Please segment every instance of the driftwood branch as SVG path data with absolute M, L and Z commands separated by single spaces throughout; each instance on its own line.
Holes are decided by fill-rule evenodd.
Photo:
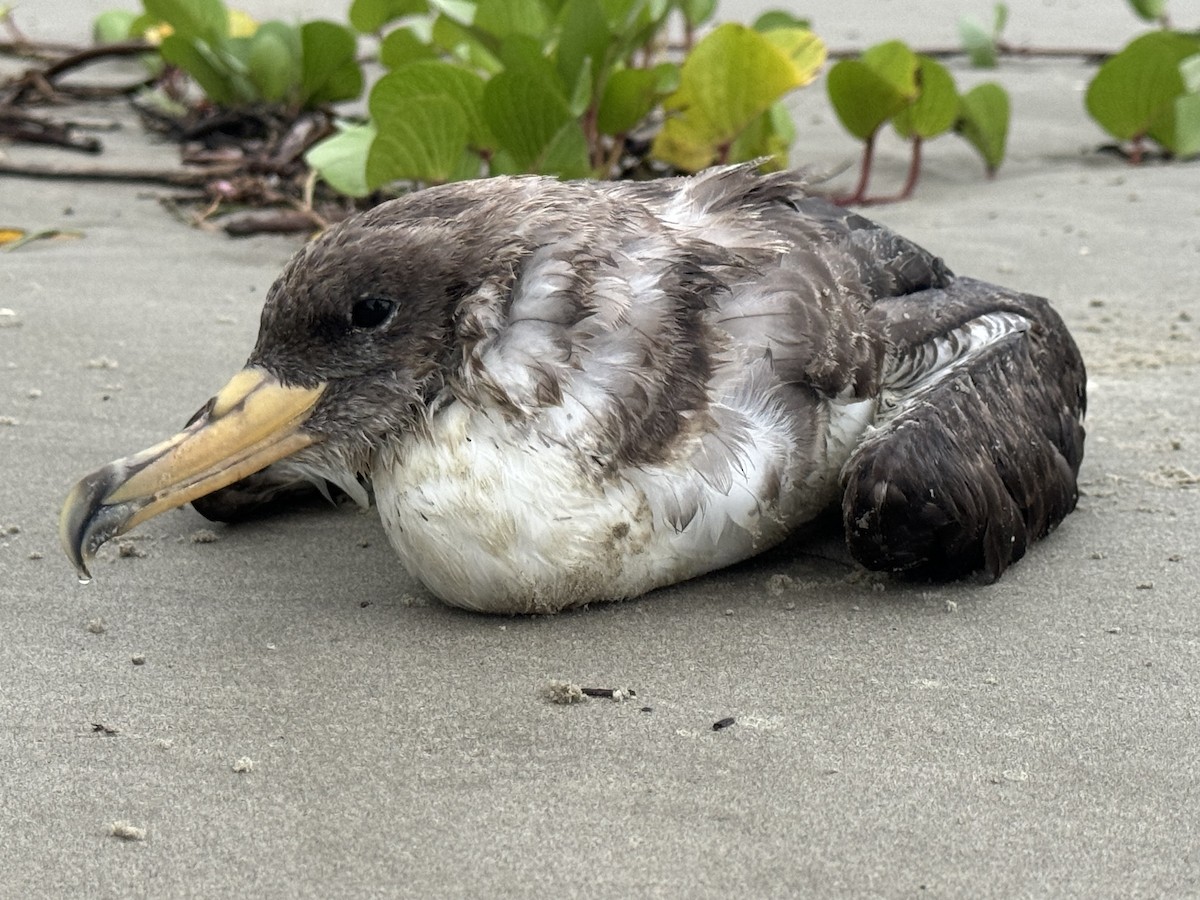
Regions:
M 0 106 L 18 104 L 30 90 L 38 89 L 44 90 L 48 87 L 53 88 L 55 80 L 67 73 L 101 59 L 136 56 L 155 51 L 154 47 L 141 39 L 100 45 L 79 49 L 41 69 L 32 69 L 14 79 L 4 97 L 0 101 Z
M 239 174 L 245 168 L 240 164 L 200 169 L 111 168 L 100 166 L 76 167 L 65 167 L 34 163 L 19 164 L 0 159 L 0 174 L 41 179 L 50 179 L 162 184 L 177 187 L 203 187 L 215 179 L 226 178 Z
M 1112 56 L 1116 51 L 1110 48 L 1064 47 L 1034 47 L 1020 46 L 999 42 L 996 46 L 997 58 L 1038 59 L 1077 59 L 1087 62 L 1100 62 Z M 915 53 L 939 59 L 965 57 L 970 54 L 963 46 L 950 47 L 914 48 Z M 857 58 L 862 54 L 863 48 L 842 48 L 828 50 L 828 58 L 833 60 Z
M 102 148 L 101 142 L 93 137 L 78 137 L 72 134 L 70 125 L 49 120 L 23 112 L 0 107 L 0 136 L 14 140 L 56 146 L 88 153 L 99 153 Z

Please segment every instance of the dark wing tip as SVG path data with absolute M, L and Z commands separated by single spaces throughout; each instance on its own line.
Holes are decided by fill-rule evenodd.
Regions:
M 995 579 L 1074 509 L 1078 498 L 1077 476 L 1083 453 L 1084 366 L 1078 351 L 1062 323 L 1044 301 L 996 290 L 996 299 L 1011 308 L 1024 307 L 1032 326 L 992 345 L 912 402 L 857 451 L 843 471 L 843 518 L 849 550 L 867 568 L 945 581 L 983 570 Z M 969 283 L 963 290 L 981 290 L 979 283 Z

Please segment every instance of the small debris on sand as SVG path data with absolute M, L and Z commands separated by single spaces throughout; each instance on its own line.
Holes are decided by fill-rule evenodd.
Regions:
M 4 415 L 0 417 L 0 426 L 16 427 L 20 424 L 19 420 L 10 416 Z
M 126 821 L 116 821 L 109 824 L 109 835 L 127 841 L 141 841 L 145 840 L 147 833 L 146 829 L 134 825 Z
M 93 369 L 115 369 L 119 368 L 119 363 L 115 360 L 106 356 L 100 356 L 86 361 L 86 368 Z
M 552 681 L 547 685 L 546 692 L 549 700 L 555 704 L 566 705 L 583 702 L 586 698 L 582 688 L 578 685 L 570 682 L 560 681 Z
M 725 717 L 713 723 L 712 728 L 713 731 L 720 731 L 728 728 L 736 723 L 736 719 L 733 717 Z
M 170 749 L 173 745 L 173 740 L 164 738 L 158 738 L 154 740 L 154 745 L 157 749 L 164 750 Z
M 146 656 L 139 654 L 131 657 L 131 663 L 135 666 L 143 666 L 146 662 Z
M 1139 590 L 1152 590 L 1154 587 L 1154 581 L 1146 581 L 1137 584 L 1136 587 Z
M 102 723 L 94 723 L 91 723 L 92 731 L 109 737 L 118 735 L 120 732 L 118 728 Z
M 28 555 L 27 559 L 34 560 L 40 560 L 44 558 L 43 554 L 38 551 L 31 551 Z
M 204 544 L 213 543 L 220 541 L 220 537 L 214 530 L 203 528 L 205 529 L 198 529 L 190 535 L 192 543 Z
M 4 525 L 2 530 L 5 535 L 18 535 L 21 531 L 20 526 L 15 524 Z
M 27 393 L 27 397 L 30 399 L 40 399 L 43 395 L 43 390 L 36 388 L 30 388 Z
M 956 601 L 948 599 L 944 601 L 944 610 L 948 613 L 956 613 L 958 610 L 958 605 Z
M 255 763 L 248 757 L 241 757 L 232 765 L 232 771 L 239 774 L 246 774 L 252 772 Z
M 772 597 L 778 597 L 784 594 L 795 590 L 797 586 L 796 578 L 785 574 L 779 573 L 771 576 L 767 579 L 766 587 L 768 595 Z
M 6 307 L 0 309 L 0 328 L 14 328 L 19 327 L 23 324 L 15 310 Z
M 1157 486 L 1182 488 L 1193 487 L 1200 485 L 1200 475 L 1184 467 L 1163 465 L 1156 472 L 1146 473 L 1144 479 Z
M 581 687 L 580 690 L 586 696 L 612 699 L 618 702 L 627 699 L 637 697 L 636 692 L 632 689 L 620 689 Z
M 89 633 L 96 634 L 103 634 L 108 630 L 102 620 L 98 619 L 94 619 L 86 624 L 86 629 Z
M 732 617 L 733 616 L 735 611 L 731 608 L 724 610 L 724 615 L 728 617 Z
M 123 541 L 118 544 L 118 558 L 145 558 L 147 555 L 146 551 L 139 547 L 131 541 Z

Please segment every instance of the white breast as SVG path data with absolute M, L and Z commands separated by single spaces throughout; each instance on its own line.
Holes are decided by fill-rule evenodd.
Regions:
M 456 402 L 435 415 L 429 436 L 411 436 L 379 453 L 372 470 L 376 499 L 388 535 L 405 566 L 444 602 L 486 612 L 551 612 L 597 601 L 623 599 L 727 565 L 779 542 L 793 526 L 819 512 L 830 499 L 840 458 L 814 472 L 810 460 L 799 460 L 790 432 L 795 423 L 762 420 L 742 450 L 727 491 L 706 483 L 685 460 L 615 473 L 602 471 L 573 442 L 552 440 L 533 426 L 510 423 L 495 409 L 472 409 Z M 674 518 L 680 506 L 694 501 L 696 513 L 684 524 Z M 768 486 L 781 482 L 778 492 Z

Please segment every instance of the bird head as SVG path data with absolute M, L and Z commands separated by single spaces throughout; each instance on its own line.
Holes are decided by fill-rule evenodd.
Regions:
M 110 463 L 81 479 L 69 493 L 60 517 L 60 536 L 64 549 L 83 579 L 89 577 L 88 563 L 103 543 L 156 515 L 237 482 L 286 457 L 313 471 L 336 469 L 354 475 L 367 472 L 373 450 L 402 430 L 420 426 L 429 404 L 446 383 L 455 356 L 454 323 L 456 306 L 497 267 L 512 269 L 505 257 L 513 252 L 503 229 L 490 228 L 495 247 L 478 237 L 480 219 L 490 208 L 468 193 L 442 197 L 430 190 L 380 207 L 339 225 L 296 255 L 271 288 L 263 309 L 257 343 L 246 365 L 201 410 L 181 432 L 148 449 Z

